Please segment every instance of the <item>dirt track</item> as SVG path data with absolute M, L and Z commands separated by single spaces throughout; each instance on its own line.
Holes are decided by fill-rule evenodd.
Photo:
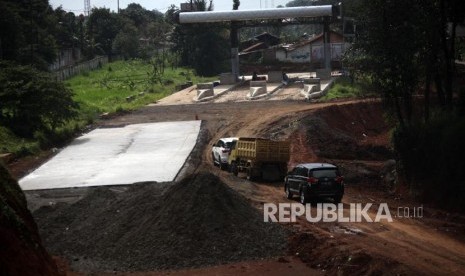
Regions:
M 220 170 L 212 165 L 209 146 L 220 137 L 233 136 L 258 136 L 266 138 L 292 139 L 293 143 L 291 163 L 315 161 L 331 161 L 341 166 L 345 174 L 350 175 L 343 203 L 389 203 L 392 214 L 396 213 L 397 206 L 417 206 L 421 204 L 410 199 L 400 191 L 393 195 L 386 194 L 380 186 L 379 171 L 384 160 L 389 158 L 388 125 L 379 125 L 382 120 L 379 102 L 372 100 L 351 100 L 338 102 L 309 104 L 302 101 L 257 101 L 251 102 L 184 105 L 154 105 L 121 117 L 102 122 L 101 126 L 109 126 L 148 122 L 202 119 L 206 133 L 200 157 L 191 159 L 189 167 L 183 172 L 183 176 L 205 172 L 212 172 L 231 188 L 247 198 L 252 205 L 259 209 L 267 202 L 294 202 L 285 199 L 281 183 L 253 183 Z M 288 241 L 287 256 L 296 256 L 314 269 L 332 274 L 342 271 L 346 274 L 440 274 L 461 275 L 465 269 L 465 219 L 460 216 L 446 213 L 424 206 L 426 216 L 421 219 L 398 218 L 392 223 L 310 223 L 300 219 L 296 224 L 284 225 L 292 233 Z M 324 121 L 319 126 L 327 125 L 325 137 L 317 136 L 324 130 L 312 128 L 320 120 Z M 326 136 L 332 137 L 332 146 L 324 141 Z

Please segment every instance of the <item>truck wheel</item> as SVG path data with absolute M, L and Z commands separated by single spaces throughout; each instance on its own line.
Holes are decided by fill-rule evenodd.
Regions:
M 252 176 L 251 178 L 251 172 L 249 168 L 247 168 L 246 171 L 246 178 L 247 180 L 251 180 Z
M 304 189 L 301 189 L 300 194 L 300 202 L 301 204 L 305 204 L 309 201 L 308 200 L 305 194 Z
M 249 168 L 247 168 L 247 180 L 254 181 L 255 179 L 255 178 L 252 173 L 252 170 Z
M 288 184 L 286 184 L 286 188 L 285 190 L 286 194 L 286 198 L 288 199 L 292 199 L 293 197 L 293 196 L 292 192 L 291 192 Z
M 238 171 L 237 164 L 234 162 L 232 162 L 230 166 L 230 171 L 233 175 L 238 176 Z
M 228 168 L 228 164 L 226 163 L 219 162 L 219 166 L 221 170 L 226 170 Z

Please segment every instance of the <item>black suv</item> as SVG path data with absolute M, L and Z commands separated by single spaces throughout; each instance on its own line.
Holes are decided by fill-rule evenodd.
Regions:
M 284 188 L 288 199 L 292 198 L 294 194 L 298 194 L 300 197 L 300 202 L 304 204 L 319 197 L 329 197 L 333 198 L 335 203 L 340 203 L 344 193 L 344 186 L 343 179 L 336 165 L 324 163 L 308 163 L 306 164 L 300 164 L 294 167 L 285 178 L 285 184 Z

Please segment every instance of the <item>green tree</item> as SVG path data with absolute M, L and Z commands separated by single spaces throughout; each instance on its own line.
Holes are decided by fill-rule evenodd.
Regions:
M 4 1 L 0 1 L 0 59 L 10 60 L 14 60 L 18 58 L 19 54 L 19 48 L 24 46 L 26 44 L 25 39 L 23 32 L 25 25 L 24 19 L 18 14 L 17 9 L 17 4 Z
M 139 40 L 138 31 L 136 27 L 130 22 L 124 24 L 122 29 L 117 35 L 113 43 L 113 48 L 115 52 L 121 55 L 126 59 L 132 58 L 136 58 L 139 53 Z
M 229 47 L 229 32 L 224 24 L 204 23 L 206 24 L 176 24 L 171 40 L 175 44 L 172 50 L 179 54 L 181 65 L 190 66 L 195 69 L 197 74 L 205 76 L 211 76 L 220 73 L 228 68 L 230 54 L 228 49 Z M 199 11 L 203 11 L 212 10 L 213 6 L 212 0 L 208 3 L 204 0 L 197 0 L 192 2 Z
M 172 25 L 174 25 L 176 22 L 176 15 L 179 11 L 179 8 L 173 4 L 167 9 L 167 10 L 164 15 L 164 21 Z
M 160 12 L 156 10 L 150 11 L 143 8 L 140 4 L 134 3 L 130 3 L 126 9 L 121 10 L 120 15 L 122 17 L 128 18 L 128 19 L 132 20 L 134 25 L 142 36 L 148 37 L 150 36 L 149 31 L 149 25 L 156 23 L 163 23 L 164 19 L 164 15 Z
M 126 9 L 121 10 L 119 17 L 121 26 L 121 30 L 116 37 L 113 44 L 114 48 L 113 49 L 117 51 L 126 58 L 133 58 L 137 57 L 146 59 L 153 55 L 156 47 L 166 41 L 166 34 L 170 32 L 172 26 L 164 20 L 164 15 L 156 10 L 148 11 L 140 5 L 135 3 L 130 3 Z
M 42 70 L 47 70 L 49 64 L 55 60 L 56 56 L 56 43 L 51 31 L 56 24 L 56 19 L 52 9 L 49 5 L 47 0 L 14 1 L 0 0 L 0 20 L 1 24 L 0 33 L 0 56 L 2 59 L 16 61 L 25 64 L 31 64 Z
M 17 134 L 24 137 L 32 137 L 35 131 L 40 130 L 53 130 L 60 126 L 77 115 L 76 111 L 78 106 L 72 98 L 73 93 L 60 82 L 53 81 L 48 73 L 39 71 L 30 66 L 23 66 L 8 62 L 0 62 L 0 123 L 10 128 Z
M 76 46 L 80 46 L 79 35 L 79 31 L 78 20 L 74 13 L 64 11 L 60 6 L 55 10 L 55 14 L 57 23 L 54 29 L 50 30 L 54 33 L 58 47 L 62 49 L 68 48 L 72 48 Z
M 398 0 L 382 1 L 376 1 L 362 0 L 358 7 L 359 11 L 357 20 L 359 28 L 358 38 L 354 45 L 349 63 L 356 70 L 370 76 L 374 83 L 378 85 L 378 91 L 382 92 L 388 104 L 395 112 L 400 123 L 410 122 L 412 118 L 412 94 L 420 85 L 424 85 L 424 120 L 428 120 L 430 116 L 430 99 L 431 85 L 435 84 L 439 102 L 442 107 L 450 110 L 454 106 L 453 101 L 454 58 L 456 54 L 455 43 L 455 25 L 464 20 L 465 14 L 465 2 L 452 0 L 422 0 L 402 1 Z M 449 22 L 452 26 L 449 32 Z
M 460 22 L 465 14 L 463 1 L 447 0 L 362 0 L 358 10 L 358 31 L 356 40 L 349 54 L 348 63 L 352 71 L 371 81 L 374 89 L 380 93 L 389 112 L 398 124 L 393 133 L 393 144 L 399 160 L 398 165 L 399 172 L 410 185 L 410 190 L 427 202 L 432 202 L 444 207 L 464 211 L 465 207 L 463 200 L 465 193 L 462 169 L 464 164 L 462 155 L 465 132 L 465 119 L 459 109 L 454 111 L 458 97 L 454 97 L 457 87 L 453 87 L 454 69 L 454 21 Z M 439 101 L 439 105 L 432 105 L 430 99 L 431 87 L 434 82 Z M 413 97 L 413 93 L 424 91 L 424 99 Z M 424 109 L 419 106 L 424 101 Z
M 389 1 L 379 0 L 363 0 L 364 8 L 360 12 L 360 19 L 362 31 L 353 46 L 351 55 L 353 58 L 350 64 L 359 71 L 369 76 L 376 90 L 382 95 L 387 107 L 391 108 L 401 125 L 412 120 L 412 96 L 418 86 L 419 64 L 418 56 L 421 45 L 418 36 L 418 16 L 413 12 L 419 8 L 414 1 L 393 0 Z
M 87 24 L 87 34 L 89 38 L 91 46 L 91 55 L 95 54 L 95 49 L 100 49 L 104 52 L 99 54 L 104 54 L 111 55 L 111 53 L 113 42 L 117 34 L 119 33 L 121 25 L 117 14 L 113 13 L 108 9 L 102 8 L 93 8 L 91 14 L 88 19 Z

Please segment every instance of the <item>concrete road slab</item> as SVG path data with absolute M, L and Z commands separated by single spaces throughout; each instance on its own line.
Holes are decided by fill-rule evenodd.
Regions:
M 173 181 L 179 171 L 195 145 L 200 129 L 201 121 L 186 121 L 182 122 L 168 122 L 130 125 L 119 128 L 105 128 L 92 131 L 76 139 L 67 147 L 46 163 L 30 174 L 20 180 L 19 184 L 23 190 L 33 190 L 110 185 L 123 185 L 151 181 L 163 182 L 168 181 Z

